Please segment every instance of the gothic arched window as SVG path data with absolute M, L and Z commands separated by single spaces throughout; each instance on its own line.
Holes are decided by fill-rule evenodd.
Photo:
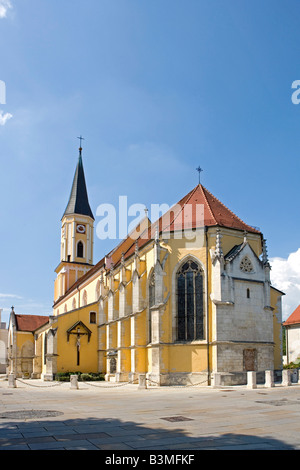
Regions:
M 177 340 L 182 341 L 186 341 L 199 340 L 204 338 L 204 334 L 203 322 L 204 318 L 203 311 L 203 273 L 198 263 L 192 260 L 187 260 L 179 269 L 176 276 L 177 292 Z
M 83 306 L 86 306 L 87 304 L 87 292 L 85 289 L 83 293 L 82 300 Z

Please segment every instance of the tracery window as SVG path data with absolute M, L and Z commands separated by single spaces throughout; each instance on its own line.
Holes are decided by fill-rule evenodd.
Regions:
M 189 260 L 180 267 L 177 273 L 177 340 L 182 341 L 189 341 L 203 339 L 204 337 L 204 327 L 203 323 L 204 319 L 203 304 L 203 273 L 199 264 L 192 260 Z
M 249 256 L 245 256 L 242 260 L 240 264 L 240 267 L 241 271 L 246 272 L 251 272 L 253 271 L 253 267 L 251 261 L 248 257 Z

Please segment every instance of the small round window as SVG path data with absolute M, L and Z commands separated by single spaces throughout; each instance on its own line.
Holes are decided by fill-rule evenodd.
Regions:
M 253 267 L 251 262 L 249 258 L 246 255 L 242 260 L 240 264 L 240 267 L 241 271 L 248 273 L 253 271 Z

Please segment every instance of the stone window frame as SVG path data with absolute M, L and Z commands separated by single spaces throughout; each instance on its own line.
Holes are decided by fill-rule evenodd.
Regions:
M 172 313 L 172 342 L 178 344 L 191 344 L 206 343 L 207 321 L 207 310 L 206 287 L 206 283 L 207 273 L 205 267 L 200 259 L 194 255 L 188 254 L 181 259 L 175 266 L 172 273 L 172 305 L 171 309 Z M 202 272 L 203 278 L 203 339 L 189 340 L 178 340 L 177 306 L 177 274 L 181 266 L 182 266 L 189 260 L 196 262 L 199 266 Z
M 240 270 L 244 273 L 248 274 L 249 273 L 253 273 L 254 271 L 253 263 L 252 262 L 248 255 L 245 255 L 240 262 Z
M 96 324 L 97 322 L 97 312 L 95 311 L 90 311 L 89 314 L 89 323 L 92 324 Z

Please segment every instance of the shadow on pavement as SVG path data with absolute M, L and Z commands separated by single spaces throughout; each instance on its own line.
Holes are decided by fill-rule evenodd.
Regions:
M 90 418 L 86 419 L 54 420 L 55 414 L 47 415 L 45 410 L 41 410 L 40 414 L 35 415 L 31 409 L 31 415 L 23 411 L 24 415 L 20 411 L 18 416 L 14 415 L 8 415 L 0 420 L 0 450 L 104 450 L 108 451 L 123 450 L 134 452 L 141 450 L 192 450 L 293 450 L 292 446 L 274 438 L 230 433 L 215 435 L 209 435 L 189 436 L 186 430 L 178 429 L 179 423 L 174 416 L 172 421 L 160 420 L 159 427 L 150 428 L 133 422 L 116 419 L 98 419 Z

